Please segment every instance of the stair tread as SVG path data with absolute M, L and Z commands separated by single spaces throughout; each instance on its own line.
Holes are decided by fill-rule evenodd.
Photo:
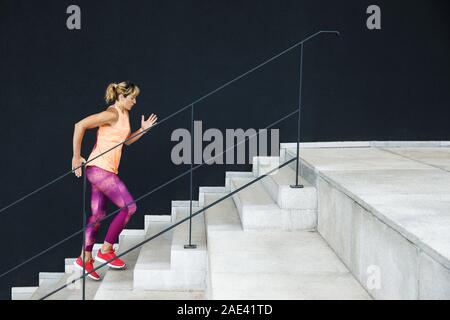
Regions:
M 263 186 L 260 181 L 258 181 L 241 190 L 234 195 L 238 196 L 242 206 L 276 206 L 276 204 L 270 195 Z M 237 189 L 254 180 L 254 178 L 232 178 L 231 181 L 232 187 L 232 191 Z
M 42 279 L 53 279 L 62 277 L 65 273 L 63 272 L 39 272 L 39 278 Z
M 120 270 L 109 269 L 102 280 L 94 298 L 95 299 L 103 294 L 103 291 L 118 290 L 133 290 L 133 278 L 135 265 L 137 261 L 140 251 L 139 247 L 120 257 L 126 262 L 127 268 Z M 130 236 L 123 236 L 120 243 L 120 247 L 117 253 L 120 254 L 124 252 L 133 247 L 139 243 L 143 241 L 143 237 L 132 235 Z
M 204 213 L 202 212 L 192 218 L 191 240 L 199 247 L 205 248 L 206 244 L 205 232 L 204 217 Z M 172 249 L 184 249 L 184 245 L 189 243 L 189 233 L 190 225 L 189 220 L 187 220 L 174 228 L 172 240 Z M 189 217 L 190 211 L 189 207 L 184 208 L 182 207 L 177 208 L 176 221 L 177 222 Z M 193 207 L 192 213 L 194 213 L 202 207 Z
M 289 186 L 295 184 L 295 170 L 288 166 L 284 166 L 277 171 L 276 174 L 269 175 L 268 177 L 262 178 L 265 179 L 270 178 L 279 186 Z M 312 187 L 306 180 L 299 175 L 298 178 L 299 184 L 301 184 L 305 187 Z
M 12 287 L 11 290 L 11 300 L 29 300 L 30 298 L 38 288 L 37 286 L 33 287 L 34 286 L 30 286 L 26 287 L 25 286 L 21 287 Z
M 170 269 L 170 264 L 171 246 L 173 229 L 168 231 L 148 242 L 141 247 L 137 261 L 135 265 L 135 270 L 167 269 Z M 146 239 L 150 238 L 151 236 L 155 235 L 171 225 L 173 223 L 164 222 L 154 223 L 156 222 L 150 224 L 147 232 Z
M 213 206 L 206 210 L 205 214 L 206 226 L 208 232 L 213 231 L 241 231 L 242 229 L 241 223 L 238 212 L 231 196 L 225 199 Z M 225 193 L 221 194 L 207 195 L 205 197 L 205 205 L 210 204 L 218 200 L 223 197 Z
M 32 296 L 30 300 L 38 300 L 47 294 L 59 288 L 71 280 L 79 277 L 82 274 L 78 272 L 64 275 L 61 279 L 56 282 L 52 281 L 50 284 L 46 284 L 47 280 L 45 280 Z M 82 297 L 82 280 L 79 280 L 77 285 L 72 285 L 73 287 L 69 286 L 60 290 L 49 297 L 45 300 L 80 300 Z M 94 281 L 87 278 L 86 281 L 86 299 L 93 299 L 97 290 L 100 285 L 101 281 Z M 107 271 L 103 267 L 102 270 L 96 271 L 102 276 Z

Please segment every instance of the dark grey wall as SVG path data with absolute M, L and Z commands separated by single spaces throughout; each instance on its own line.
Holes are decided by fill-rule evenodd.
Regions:
M 447 1 L 226 1 L 222 0 L 144 1 L 4 1 L 0 3 L 0 98 L 2 126 L 0 136 L 3 146 L 0 161 L 2 180 L 0 203 L 1 208 L 70 169 L 73 124 L 86 116 L 104 109 L 103 93 L 108 83 L 131 79 L 143 89 L 131 116 L 132 128 L 138 128 L 141 114 L 156 113 L 161 119 L 254 66 L 320 29 L 338 29 L 342 37 L 323 36 L 305 44 L 304 63 L 303 109 L 301 127 L 303 141 L 366 140 L 450 140 L 448 120 L 450 54 L 448 14 L 450 7 Z M 196 119 L 203 120 L 203 128 L 261 128 L 293 110 L 298 104 L 299 50 L 294 50 L 276 61 L 196 105 Z M 81 180 L 71 175 L 20 204 L 0 214 L 0 239 L 3 243 L 0 274 L 81 228 Z M 185 112 L 158 127 L 124 152 L 119 174 L 136 198 L 185 170 L 188 166 L 174 166 L 170 160 L 170 134 L 175 128 L 188 127 L 189 113 Z M 9 286 L 36 285 L 38 271 L 63 271 L 63 258 L 78 255 L 81 238 L 77 238 L 0 279 L 0 298 L 9 299 Z M 188 179 L 183 179 L 138 203 L 138 211 L 128 226 L 132 228 L 143 227 L 143 214 L 169 214 L 171 199 L 188 199 Z M 249 165 L 239 166 L 212 166 L 196 171 L 194 185 L 224 185 L 224 170 L 248 170 Z M 82 30 L 70 31 L 65 27 L 67 6 L 76 3 L 82 9 Z M 371 4 L 380 5 L 382 12 L 382 30 L 371 31 L 366 28 L 366 7 Z M 279 125 L 282 142 L 294 141 L 296 134 L 296 118 Z M 94 143 L 95 131 L 87 133 L 83 146 L 83 154 L 86 158 Z M 106 229 L 104 225 L 98 238 L 102 240 Z

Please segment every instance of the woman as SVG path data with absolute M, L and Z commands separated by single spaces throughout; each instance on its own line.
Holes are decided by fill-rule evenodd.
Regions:
M 85 253 L 84 257 L 86 274 L 94 269 L 93 265 L 92 250 L 100 222 L 106 215 L 106 205 L 108 199 L 122 209 L 115 217 L 110 225 L 102 247 L 98 251 L 95 260 L 104 263 L 109 260 L 115 259 L 107 265 L 118 270 L 126 267 L 125 263 L 120 259 L 116 257 L 113 246 L 121 232 L 137 209 L 136 205 L 126 186 L 118 176 L 118 169 L 121 156 L 122 145 L 102 155 L 101 154 L 131 137 L 137 135 L 124 144 L 129 145 L 137 141 L 143 134 L 142 132 L 155 124 L 157 119 L 156 115 L 151 114 L 147 120 L 142 116 L 140 129 L 131 134 L 129 119 L 129 112 L 135 104 L 140 91 L 136 85 L 127 81 L 118 84 L 114 83 L 108 85 L 105 96 L 106 102 L 110 105 L 105 111 L 89 116 L 75 124 L 73 139 L 73 147 L 72 170 L 80 166 L 86 161 L 80 154 L 81 146 L 84 134 L 87 129 L 98 127 L 96 143 L 88 159 L 85 172 L 92 188 L 91 201 L 92 214 L 88 221 L 85 236 Z M 75 262 L 76 268 L 83 269 L 82 253 Z M 92 280 L 100 280 L 100 276 L 95 272 L 88 275 Z M 76 177 L 81 177 L 82 171 L 81 168 L 74 171 Z

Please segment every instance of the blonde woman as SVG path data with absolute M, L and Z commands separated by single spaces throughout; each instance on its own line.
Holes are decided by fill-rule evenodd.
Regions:
M 106 215 L 106 205 L 108 200 L 112 201 L 115 205 L 122 209 L 114 218 L 110 225 L 102 247 L 98 250 L 95 260 L 104 263 L 110 260 L 115 259 L 107 265 L 118 270 L 126 267 L 125 262 L 116 257 L 113 247 L 120 233 L 126 225 L 131 217 L 136 211 L 137 207 L 132 196 L 125 185 L 118 176 L 118 169 L 121 157 L 122 145 L 102 155 L 106 151 L 126 140 L 131 136 L 138 135 L 124 144 L 129 145 L 135 142 L 143 136 L 142 132 L 155 124 L 157 119 L 156 115 L 151 114 L 147 120 L 142 116 L 140 129 L 131 134 L 129 119 L 129 112 L 136 103 L 136 98 L 141 90 L 134 84 L 126 81 L 117 84 L 112 82 L 107 88 L 105 96 L 106 101 L 109 106 L 105 111 L 91 115 L 76 123 L 73 138 L 73 147 L 72 170 L 82 165 L 86 160 L 81 157 L 81 144 L 86 130 L 98 127 L 96 143 L 88 159 L 85 172 L 86 176 L 92 187 L 91 202 L 92 213 L 87 224 L 85 236 L 86 241 L 84 258 L 86 273 L 90 272 L 94 269 L 93 264 L 92 252 L 96 234 L 100 226 L 100 222 Z M 82 253 L 74 263 L 77 268 L 83 269 Z M 95 272 L 88 275 L 92 280 L 100 280 L 100 276 Z M 74 171 L 76 177 L 81 177 L 82 171 L 81 168 Z

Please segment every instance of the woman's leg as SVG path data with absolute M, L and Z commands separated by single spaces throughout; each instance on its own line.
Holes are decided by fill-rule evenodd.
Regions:
M 105 243 L 101 250 L 106 253 L 116 241 L 119 235 L 126 225 L 133 214 L 136 212 L 137 208 L 133 198 L 125 185 L 117 175 L 97 167 L 91 166 L 88 170 L 88 177 L 91 183 L 93 183 L 101 192 L 104 195 L 117 206 L 122 209 L 115 217 L 111 223 L 105 238 Z
M 100 222 L 105 218 L 106 214 L 106 210 L 107 198 L 96 186 L 92 186 L 92 190 L 91 205 L 92 214 L 87 223 L 88 227 L 86 231 L 86 251 L 91 252 L 95 241 L 95 237 L 100 226 Z
M 116 241 L 119 235 L 125 227 L 133 214 L 136 212 L 137 208 L 133 198 L 129 192 L 126 186 L 117 175 L 115 177 L 117 189 L 112 192 L 111 197 L 112 201 L 119 207 L 124 208 L 117 214 L 113 220 L 110 225 L 106 236 L 104 241 L 112 246 Z M 105 252 L 109 251 L 108 245 L 103 247 L 103 251 Z
M 87 223 L 85 235 L 85 261 L 90 261 L 92 258 L 92 250 L 95 243 L 95 238 L 100 225 L 101 220 L 106 216 L 106 211 L 107 197 L 97 188 L 95 184 L 91 184 L 92 191 L 91 196 L 91 208 L 92 214 L 88 220 Z

